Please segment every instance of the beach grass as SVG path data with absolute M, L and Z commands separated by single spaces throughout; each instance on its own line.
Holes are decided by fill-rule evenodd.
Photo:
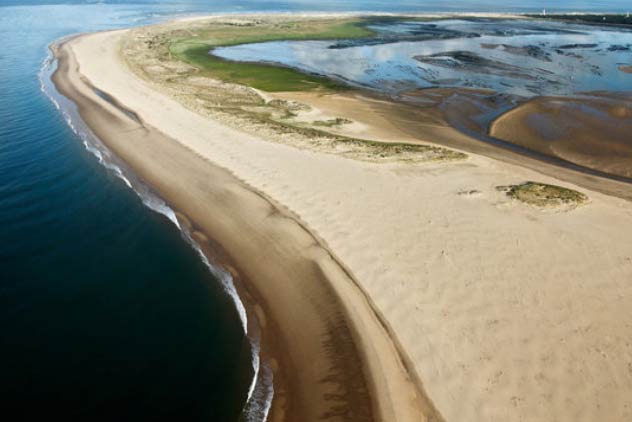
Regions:
M 327 132 L 328 125 L 318 125 L 311 127 L 299 125 L 289 122 L 280 121 L 273 118 L 256 113 L 246 113 L 241 109 L 234 109 L 235 113 L 243 118 L 247 115 L 253 125 L 262 123 L 267 124 L 267 128 L 275 131 L 278 135 L 289 134 L 299 135 L 295 139 L 295 145 L 300 146 L 298 139 L 308 140 L 313 149 L 364 161 L 380 163 L 391 162 L 435 162 L 464 160 L 468 158 L 467 154 L 439 146 L 402 142 L 383 142 L 351 137 Z M 343 123 L 347 119 L 340 119 Z
M 505 186 L 498 186 L 497 190 L 505 192 L 510 198 L 518 200 L 524 203 L 541 207 L 552 207 L 564 205 L 579 205 L 588 201 L 588 197 L 583 193 L 570 189 L 558 186 L 530 181 L 521 184 Z
M 270 92 L 293 91 L 308 91 L 317 89 L 334 90 L 345 90 L 344 85 L 321 76 L 302 73 L 297 70 L 272 64 L 229 61 L 212 55 L 212 50 L 217 47 L 221 47 L 252 43 L 287 40 L 316 40 L 361 38 L 370 36 L 374 33 L 363 25 L 364 20 L 359 18 L 350 19 L 314 20 L 278 22 L 260 22 L 254 21 L 250 24 L 230 25 L 210 25 L 199 30 L 188 33 L 186 37 L 174 37 L 168 41 L 170 55 L 197 68 L 205 75 L 227 82 L 237 83 Z
M 190 108 L 238 128 L 278 142 L 370 162 L 417 162 L 461 160 L 467 158 L 467 154 L 440 147 L 411 143 L 376 142 L 328 132 L 328 129 L 340 129 L 353 121 L 342 117 L 311 121 L 294 121 L 301 113 L 311 110 L 310 106 L 300 102 L 266 98 L 252 88 L 270 92 L 310 91 L 324 94 L 349 89 L 329 79 L 270 64 L 232 62 L 209 55 L 209 51 L 216 47 L 254 42 L 295 39 L 329 39 L 370 37 L 374 34 L 365 26 L 379 21 L 377 17 L 359 18 L 284 18 L 268 17 L 262 18 L 232 17 L 198 23 L 167 27 L 160 31 L 140 29 L 127 38 L 122 50 L 124 59 L 137 74 L 161 86 Z
M 407 162 L 422 162 L 463 160 L 467 158 L 467 154 L 441 147 L 428 145 L 404 143 L 379 142 L 362 139 L 348 138 L 342 137 L 334 141 L 334 148 L 340 149 L 341 156 L 342 155 L 374 162 L 388 162 L 392 161 Z
M 312 125 L 316 126 L 329 127 L 335 127 L 343 125 L 352 123 L 352 121 L 348 119 L 338 117 L 338 118 L 326 120 L 319 120 L 312 122 Z

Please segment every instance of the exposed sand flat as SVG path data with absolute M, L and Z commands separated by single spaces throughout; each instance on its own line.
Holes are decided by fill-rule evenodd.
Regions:
M 632 101 L 632 96 L 626 97 L 601 95 L 590 98 L 541 97 L 532 100 L 504 114 L 494 121 L 490 127 L 490 135 L 545 154 L 555 156 L 579 165 L 623 177 L 632 178 Z
M 118 59 L 118 42 L 123 32 L 87 35 L 69 43 L 86 79 L 137 113 L 146 122 L 202 157 L 232 172 L 236 177 L 283 205 L 310 228 L 358 281 L 400 345 L 417 381 L 446 421 L 632 421 L 632 252 L 632 207 L 629 202 L 581 189 L 592 202 L 569 212 L 536 209 L 511 201 L 494 187 L 533 180 L 577 188 L 523 168 L 475 155 L 463 162 L 411 164 L 379 164 L 356 161 L 268 142 L 224 127 L 187 109 L 134 77 Z M 412 397 L 387 395 L 408 390 L 401 381 L 401 368 L 391 364 L 393 352 L 346 280 L 340 274 L 329 277 L 361 335 L 353 338 L 367 352 L 365 371 L 375 371 L 372 379 L 385 381 L 370 391 L 390 404 L 404 404 L 399 415 L 381 420 L 415 420 L 409 410 Z M 217 179 L 191 157 L 189 170 L 176 173 L 167 168 L 153 175 L 174 190 L 211 189 Z M 208 219 L 231 220 L 215 211 L 216 204 L 199 202 L 193 194 L 182 198 L 182 208 L 199 224 Z M 129 163 L 136 168 L 168 158 L 171 148 L 147 139 Z M 273 249 L 296 241 L 297 235 L 273 227 L 263 235 Z M 267 219 L 247 221 L 244 233 L 258 232 Z M 276 259 L 303 252 L 309 245 L 298 243 Z M 245 261 L 263 268 L 283 263 L 249 258 Z M 223 227 L 225 237 L 240 236 L 232 225 Z M 302 343 L 299 329 L 286 334 Z M 208 223 L 209 235 L 221 225 Z M 120 133 L 121 149 L 127 135 Z

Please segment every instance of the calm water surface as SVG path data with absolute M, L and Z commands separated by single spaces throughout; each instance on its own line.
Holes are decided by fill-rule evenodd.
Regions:
M 161 203 L 136 183 L 136 192 L 117 174 L 118 168 L 102 164 L 106 152 L 88 152 L 81 137 L 67 123 L 65 117 L 42 91 L 39 78 L 49 42 L 72 33 L 117 28 L 154 21 L 172 15 L 207 12 L 338 10 L 422 11 L 439 9 L 498 11 L 493 2 L 456 1 L 447 6 L 437 2 L 335 1 L 226 1 L 66 1 L 3 0 L 0 5 L 0 35 L 3 41 L 0 53 L 0 402 L 4 415 L 20 415 L 17 420 L 46 420 L 50 419 L 122 421 L 196 420 L 237 421 L 250 391 L 254 371 L 251 351 L 236 306 L 219 278 L 214 277 L 176 226 L 165 215 L 148 209 L 147 202 Z M 628 1 L 586 2 L 559 2 L 560 9 L 599 9 L 624 10 Z M 505 1 L 502 10 L 531 11 L 550 6 L 548 1 Z
M 503 93 L 527 96 L 540 95 L 566 95 L 595 90 L 623 91 L 632 89 L 632 75 L 622 72 L 618 67 L 632 64 L 632 30 L 621 28 L 609 28 L 542 21 L 476 20 L 449 19 L 426 22 L 405 21 L 368 26 L 378 32 L 378 37 L 389 42 L 361 41 L 299 41 L 259 43 L 216 49 L 212 54 L 231 60 L 274 62 L 311 72 L 342 79 L 350 83 L 392 93 L 409 89 L 437 86 L 454 87 L 487 88 Z

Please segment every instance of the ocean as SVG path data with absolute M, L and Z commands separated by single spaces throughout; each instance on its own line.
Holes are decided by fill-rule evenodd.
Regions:
M 170 17 L 208 12 L 285 11 L 369 11 L 406 12 L 440 11 L 531 12 L 542 10 L 625 11 L 628 1 L 505 1 L 500 8 L 490 1 L 421 2 L 417 1 L 166 1 L 69 1 L 3 0 L 0 4 L 0 32 L 3 41 L 0 53 L 0 403 L 4 414 L 18 420 L 40 420 L 63 417 L 68 420 L 114 420 L 118 421 L 203 420 L 223 421 L 252 420 L 266 412 L 242 415 L 257 367 L 239 305 L 231 291 L 230 281 L 211 271 L 187 237 L 173 221 L 169 208 L 90 137 L 67 104 L 55 93 L 48 80 L 51 70 L 47 46 L 53 41 L 74 33 L 111 29 L 154 22 Z

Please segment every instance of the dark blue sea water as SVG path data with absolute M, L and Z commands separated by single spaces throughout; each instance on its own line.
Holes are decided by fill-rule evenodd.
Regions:
M 126 421 L 194 420 L 237 421 L 249 393 L 254 371 L 250 345 L 235 304 L 223 283 L 211 272 L 180 230 L 164 215 L 146 206 L 151 196 L 139 194 L 83 144 L 85 140 L 70 127 L 66 118 L 42 90 L 40 78 L 49 43 L 68 34 L 137 25 L 180 14 L 211 12 L 337 10 L 425 11 L 429 10 L 534 11 L 542 8 L 572 10 L 625 10 L 629 1 L 504 1 L 501 7 L 490 1 L 421 2 L 417 1 L 256 1 L 201 0 L 179 1 L 73 1 L 1 0 L 0 5 L 0 281 L 0 408 L 6 420 L 93 420 Z
M 5 416 L 17 411 L 21 421 L 63 416 L 73 420 L 236 420 L 243 406 L 252 373 L 248 343 L 232 302 L 193 249 L 186 242 L 175 225 L 159 213 L 149 211 L 138 195 L 89 153 L 50 100 L 41 92 L 38 77 L 48 43 L 64 34 L 123 26 L 143 19 L 147 12 L 136 6 L 37 6 L 29 7 L 0 7 L 0 31 L 3 43 L 0 55 L 0 344 L 0 402 Z

